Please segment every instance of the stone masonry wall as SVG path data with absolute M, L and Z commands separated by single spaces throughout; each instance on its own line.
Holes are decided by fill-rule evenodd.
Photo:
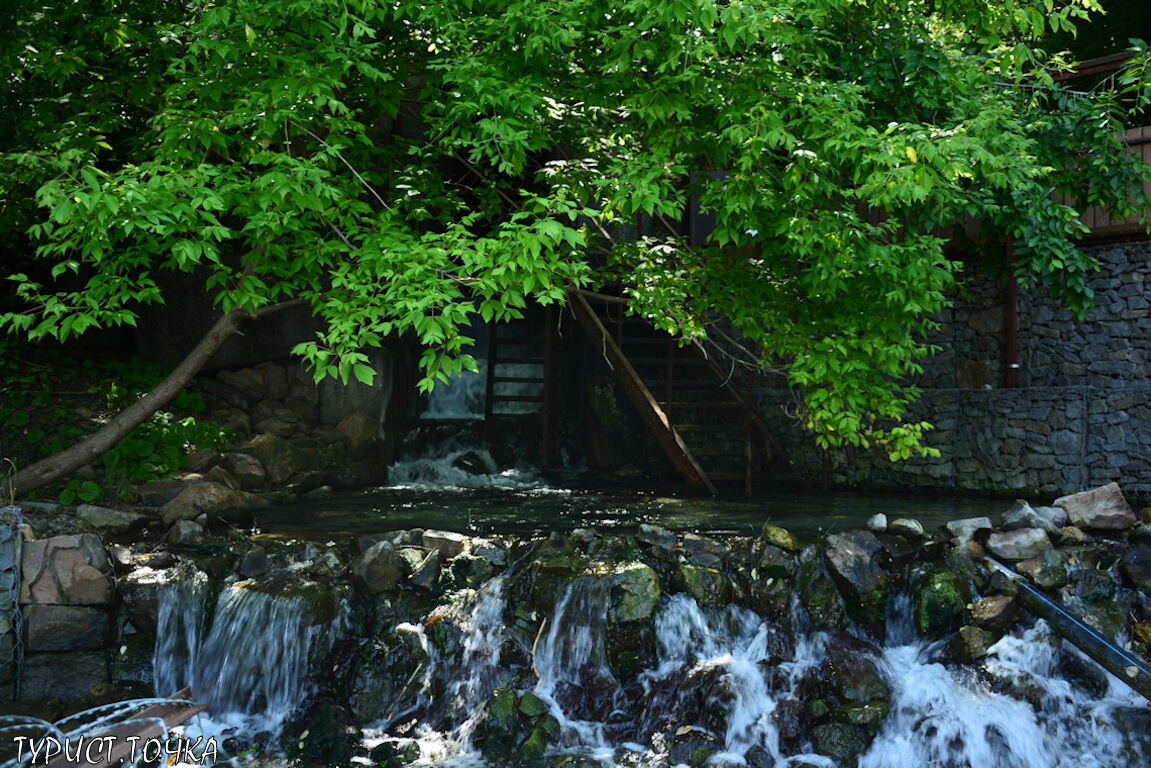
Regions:
M 1151 277 L 1151 241 L 1099 245 L 1088 250 L 1100 261 L 1100 269 L 1089 283 L 1095 294 L 1095 306 L 1082 321 L 1039 292 L 1018 291 L 1018 386 L 1006 388 L 1005 292 L 1001 282 L 976 272 L 965 275 L 963 297 L 940 317 L 941 328 L 931 341 L 942 349 L 926 363 L 917 382 L 924 394 L 910 409 L 909 418 L 935 423 L 927 442 L 941 451 L 941 457 L 893 463 L 876 451 L 833 451 L 828 454 L 829 481 L 841 485 L 1033 492 L 1055 495 L 1116 481 L 1129 493 L 1151 497 L 1151 375 L 1151 307 L 1143 287 Z M 781 413 L 791 394 L 779 388 L 763 388 L 758 392 L 763 411 L 775 422 L 777 436 L 797 471 L 815 480 L 823 459 L 810 437 L 800 433 Z

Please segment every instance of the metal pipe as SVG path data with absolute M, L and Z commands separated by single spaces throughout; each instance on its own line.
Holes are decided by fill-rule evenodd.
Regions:
M 988 567 L 998 571 L 1014 581 L 1018 588 L 1020 602 L 1027 611 L 1045 620 L 1054 630 L 1114 675 L 1121 681 L 1146 698 L 1151 700 L 1151 669 L 1142 661 L 1131 656 L 1052 600 L 1033 587 L 1017 573 L 990 557 L 985 557 L 984 562 Z

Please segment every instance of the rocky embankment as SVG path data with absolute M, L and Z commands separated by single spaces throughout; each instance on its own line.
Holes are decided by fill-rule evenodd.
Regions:
M 140 693 L 152 685 L 151 655 L 167 586 L 192 577 L 210 585 L 209 593 L 248 588 L 302 604 L 300 625 L 333 627 L 326 642 L 313 644 L 308 694 L 279 735 L 236 734 L 229 747 L 284 751 L 309 762 L 344 765 L 357 754 L 387 767 L 476 752 L 497 765 L 592 766 L 594 749 L 645 750 L 651 764 L 770 766 L 789 755 L 793 766 L 854 765 L 893 720 L 897 685 L 883 659 L 884 645 L 920 643 L 933 663 L 964 670 L 986 691 L 1021 702 L 1037 718 L 1068 704 L 1032 677 L 991 662 L 997 641 L 1034 624 L 1017 599 L 1018 583 L 984 565 L 990 554 L 1109 639 L 1145 660 L 1151 651 L 1151 535 L 1114 484 L 1035 507 L 1021 500 L 998 519 L 957 520 L 930 532 L 914 520 L 873 517 L 866 526 L 807 543 L 768 523 L 757 538 L 714 538 L 644 525 L 629 535 L 583 530 L 532 540 L 421 530 L 382 532 L 343 546 L 211 539 L 145 554 L 117 545 L 107 560 L 95 537 L 59 537 L 23 546 L 27 656 L 102 652 L 112 661 L 96 689 L 76 692 L 73 705 Z M 1053 670 L 1083 696 L 1104 697 L 1115 683 L 1101 668 L 1049 636 Z M 33 646 L 63 632 L 37 627 L 50 605 L 84 608 L 103 619 L 67 634 L 100 637 L 80 650 Z M 1126 760 L 1151 756 L 1151 708 L 1130 706 L 1115 709 L 1114 747 Z M 267 653 L 245 646 L 240 630 L 236 655 Z M 428 747 L 427 733 L 441 734 L 438 746 Z

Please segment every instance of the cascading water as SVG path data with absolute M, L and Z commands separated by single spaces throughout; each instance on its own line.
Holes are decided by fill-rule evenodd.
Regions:
M 848 768 L 813 751 L 810 740 L 783 742 L 781 709 L 797 705 L 801 689 L 825 670 L 829 644 L 861 641 L 810 631 L 801 618 L 781 625 L 742 607 L 704 610 L 687 593 L 661 597 L 655 618 L 651 662 L 637 677 L 638 689 L 620 686 L 610 668 L 606 647 L 612 593 L 607 580 L 583 576 L 564 585 L 531 650 L 531 675 L 518 683 L 545 703 L 562 730 L 549 749 L 580 766 L 670 766 L 688 762 L 699 744 L 708 744 L 707 766 Z M 892 599 L 887 626 L 889 645 L 877 653 L 878 668 L 891 687 L 891 711 L 874 741 L 858 760 L 858 768 L 920 768 L 937 765 L 952 768 L 1120 768 L 1145 758 L 1116 725 L 1114 709 L 1139 706 L 1138 698 L 1117 684 L 1099 701 L 1056 676 L 1054 659 L 1060 645 L 1043 623 L 997 642 L 986 665 L 990 677 L 1033 686 L 1036 701 L 996 692 L 970 668 L 932 661 L 937 647 L 915 639 L 908 597 L 902 594 Z M 453 712 L 470 713 L 442 734 L 425 727 L 418 733 L 422 756 L 414 765 L 495 766 L 476 752 L 471 740 L 481 722 L 490 696 L 516 679 L 500 666 L 501 649 L 510 641 L 504 624 L 506 605 L 503 578 L 488 582 L 452 620 L 463 634 L 457 670 L 436 669 L 455 678 L 448 690 Z
M 499 663 L 500 651 L 504 641 L 504 613 L 506 601 L 503 591 L 503 579 L 498 577 L 486 583 L 477 591 L 470 611 L 465 614 L 459 626 L 464 635 L 459 679 L 450 688 L 452 707 L 458 712 L 470 713 L 454 731 L 464 751 L 471 750 L 471 738 L 477 723 L 477 714 L 482 704 L 499 685 L 501 676 Z
M 609 593 L 606 584 L 596 579 L 578 579 L 568 584 L 557 601 L 544 635 L 540 637 L 533 651 L 533 668 L 538 680 L 533 692 L 550 705 L 550 711 L 564 730 L 564 739 L 569 746 L 589 748 L 597 753 L 609 748 L 605 740 L 603 723 L 588 719 L 589 709 L 610 710 L 605 704 L 613 703 L 618 691 L 618 685 L 606 663 L 604 618 L 607 614 Z
M 195 674 L 195 664 L 203 638 L 207 602 L 209 592 L 207 578 L 202 572 L 194 571 L 180 579 L 166 583 L 161 588 L 157 608 L 157 634 L 153 657 L 153 679 L 154 691 L 157 696 L 168 696 L 190 684 Z
M 389 485 L 399 488 L 430 489 L 533 489 L 546 487 L 546 482 L 532 471 L 524 468 L 500 469 L 488 450 L 482 447 L 466 446 L 453 440 L 428 448 L 422 455 L 406 456 L 388 467 Z
M 425 408 L 419 417 L 429 420 L 466 420 L 483 418 L 485 413 L 487 377 L 487 359 L 476 358 L 477 371 L 465 371 L 452 376 L 445 382 L 439 382 L 428 394 Z
M 206 580 L 202 575 L 166 586 L 161 592 L 156 646 L 153 660 L 154 678 L 158 695 L 166 695 L 185 686 L 191 686 L 193 699 L 208 705 L 211 715 L 250 731 L 276 732 L 305 698 L 308 661 L 326 650 L 320 646 L 331 642 L 342 619 L 321 623 L 310 620 L 306 599 L 259 592 L 246 581 L 223 588 L 209 617 L 205 615 Z
M 859 763 L 859 768 L 920 768 L 931 764 L 959 768 L 1114 768 L 1145 763 L 1136 744 L 1128 744 L 1114 718 L 1116 708 L 1140 706 L 1141 698 L 1111 678 L 1110 690 L 1099 700 L 1056 676 L 1055 659 L 1061 644 L 1042 620 L 1018 635 L 1007 635 L 989 649 L 990 661 L 985 665 L 992 679 L 982 679 L 970 671 L 958 671 L 931 660 L 932 648 L 902 633 L 884 652 L 885 671 L 893 687 L 892 709 L 875 741 Z M 1020 698 L 995 690 L 996 678 L 1011 687 L 1028 689 L 1028 696 Z M 1063 652 L 1078 653 L 1068 646 Z

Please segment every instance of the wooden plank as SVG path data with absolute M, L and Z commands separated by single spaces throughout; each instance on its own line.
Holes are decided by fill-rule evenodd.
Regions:
M 108 738 L 112 739 L 108 749 L 95 750 L 85 753 L 80 749 L 72 755 L 77 760 L 70 760 L 67 755 L 59 755 L 47 763 L 47 768 L 87 768 L 104 765 L 111 766 L 130 756 L 134 748 L 138 755 L 143 743 L 151 739 L 163 739 L 168 729 L 185 722 L 193 716 L 206 710 L 208 706 L 190 702 L 190 688 L 185 688 L 169 697 L 173 704 L 156 704 L 145 709 L 127 720 L 92 734 L 86 741 Z M 86 757 L 94 757 L 96 762 L 89 762 Z
M 578 291 L 568 288 L 569 303 L 577 318 L 593 339 L 600 343 L 617 379 L 678 471 L 690 484 L 707 488 L 713 495 L 717 494 L 715 487 L 699 465 L 666 415 L 638 375 L 612 336 L 589 305 L 586 297 Z

